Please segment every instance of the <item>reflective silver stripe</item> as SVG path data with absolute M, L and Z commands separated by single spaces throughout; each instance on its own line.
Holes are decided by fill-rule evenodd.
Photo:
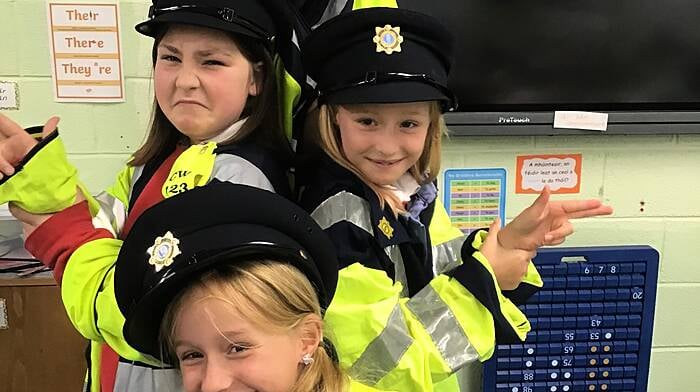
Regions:
M 163 369 L 144 367 L 129 363 L 119 362 L 117 370 L 115 383 L 114 392 L 178 392 L 183 391 L 180 372 L 176 369 Z
M 401 296 L 404 297 L 408 296 L 408 284 L 406 274 L 405 267 L 402 255 L 400 249 L 398 245 L 390 245 L 383 249 L 387 255 L 391 260 L 394 265 L 394 282 L 400 282 L 403 286 Z
M 312 27 L 313 30 L 329 19 L 336 16 L 340 14 L 347 4 L 347 0 L 330 0 L 323 14 L 317 24 Z
M 222 182 L 229 182 L 239 184 L 247 185 L 273 192 L 276 191 L 269 180 L 259 168 L 249 161 L 239 156 L 230 154 L 220 154 L 215 157 L 214 166 L 210 178 L 207 182 L 215 178 Z
M 380 334 L 371 342 L 349 370 L 349 374 L 353 379 L 370 385 L 374 385 L 395 368 L 405 353 L 413 342 L 413 338 L 409 334 L 407 330 L 406 323 L 399 304 L 396 304 L 389 317 L 387 324 Z
M 128 200 L 131 200 L 134 186 L 142 174 L 144 169 L 144 165 L 139 165 L 141 166 L 134 167 L 133 173 L 131 177 L 129 188 L 128 196 Z
M 433 271 L 435 277 L 450 270 L 461 264 L 461 247 L 467 236 L 460 236 L 458 237 L 443 243 L 432 247 Z
M 108 230 L 115 236 L 121 231 L 124 226 L 127 216 L 126 207 L 122 201 L 107 192 L 102 192 L 95 197 L 96 200 L 100 206 L 99 210 L 92 220 L 93 226 L 96 228 L 102 228 Z
M 373 231 L 371 225 L 369 203 L 360 197 L 346 191 L 342 191 L 332 196 L 319 205 L 311 214 L 312 217 L 324 231 L 333 225 L 342 221 L 347 221 L 364 230 L 373 236 Z
M 446 362 L 453 372 L 468 363 L 479 361 L 479 355 L 469 340 L 455 316 L 447 305 L 439 296 L 432 286 L 428 285 L 409 300 L 406 304 L 430 335 L 434 343 Z

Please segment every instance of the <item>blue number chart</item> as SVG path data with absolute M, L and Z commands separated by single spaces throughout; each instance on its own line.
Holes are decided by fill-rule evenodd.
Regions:
M 645 392 L 647 387 L 659 258 L 658 252 L 649 246 L 621 246 L 617 247 L 542 248 L 534 260 L 544 282 L 544 287 L 520 307 L 531 321 L 532 329 L 524 344 L 497 345 L 495 356 L 484 365 L 484 392 L 577 392 L 608 391 Z
M 498 168 L 496 169 L 450 169 L 445 171 L 444 178 L 444 204 L 452 223 L 466 234 L 478 229 L 488 227 L 496 217 L 500 217 L 503 223 L 505 216 L 505 197 L 506 169 Z

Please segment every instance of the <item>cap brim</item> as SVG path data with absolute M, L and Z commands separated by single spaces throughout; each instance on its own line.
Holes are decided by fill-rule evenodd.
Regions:
M 142 297 L 130 310 L 123 329 L 124 337 L 134 349 L 168 361 L 167 353 L 162 351 L 159 336 L 161 323 L 168 305 L 178 294 L 200 274 L 210 270 L 215 264 L 234 264 L 238 261 L 249 261 L 259 259 L 284 261 L 301 270 L 305 274 L 313 273 L 313 268 L 306 267 L 314 262 L 299 253 L 300 245 L 289 237 L 273 229 L 256 226 L 253 231 L 237 224 L 232 231 L 228 226 L 218 226 L 197 232 L 196 235 L 206 238 L 216 238 L 223 232 L 240 240 L 240 246 L 227 245 L 227 249 L 216 251 L 216 244 L 212 244 L 212 250 L 206 255 L 192 259 L 182 259 L 175 262 L 157 284 Z
M 332 104 L 353 104 L 376 103 L 404 103 L 426 101 L 439 101 L 450 102 L 451 100 L 440 90 L 424 83 L 412 81 L 398 81 L 349 88 L 336 91 L 324 97 L 324 102 Z
M 155 37 L 162 26 L 169 23 L 178 23 L 206 27 L 240 34 L 259 39 L 264 39 L 259 34 L 248 28 L 239 24 L 226 22 L 220 19 L 199 13 L 195 13 L 182 11 L 172 12 L 161 15 L 153 19 L 140 23 L 135 26 L 136 31 L 147 36 Z

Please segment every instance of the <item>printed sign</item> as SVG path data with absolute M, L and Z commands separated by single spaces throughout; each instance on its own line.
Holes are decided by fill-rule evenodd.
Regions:
M 74 4 L 49 2 L 47 15 L 50 34 L 52 69 L 55 100 L 61 102 L 124 102 L 124 88 L 119 33 L 118 4 Z
M 17 83 L 16 82 L 0 81 L 0 110 L 15 110 L 19 109 L 19 103 Z
M 602 131 L 606 131 L 608 123 L 608 114 L 606 113 L 585 112 L 577 111 L 555 111 L 554 117 L 553 128 L 563 128 L 578 129 Z
M 580 193 L 582 154 L 565 154 L 563 155 L 537 155 L 517 156 L 516 175 L 516 193 L 520 194 L 537 193 L 541 192 L 545 185 L 548 185 L 552 193 Z
M 505 216 L 506 172 L 502 167 L 492 169 L 450 169 L 445 171 L 444 178 L 444 204 L 452 223 L 466 234 L 478 229 L 486 228 L 499 216 L 504 223 Z

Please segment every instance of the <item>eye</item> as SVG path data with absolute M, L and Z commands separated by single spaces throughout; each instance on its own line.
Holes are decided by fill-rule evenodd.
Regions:
M 248 350 L 250 347 L 242 345 L 230 345 L 228 350 L 227 354 L 236 354 L 241 353 Z
M 169 62 L 179 62 L 180 60 L 176 56 L 168 54 L 165 54 L 160 57 L 161 60 Z
M 400 127 L 403 128 L 414 128 L 418 126 L 419 126 L 418 122 L 411 120 L 405 120 L 400 123 Z
M 203 356 L 200 352 L 194 351 L 188 351 L 179 356 L 181 357 L 178 359 L 182 362 L 188 361 L 192 361 L 198 359 L 203 358 Z
M 210 65 L 221 66 L 225 65 L 224 63 L 218 60 L 208 59 L 210 60 L 206 60 L 202 63 L 205 65 Z
M 376 121 L 373 120 L 375 119 L 369 118 L 359 118 L 355 121 L 358 123 L 363 126 L 369 127 L 370 126 L 376 125 Z

